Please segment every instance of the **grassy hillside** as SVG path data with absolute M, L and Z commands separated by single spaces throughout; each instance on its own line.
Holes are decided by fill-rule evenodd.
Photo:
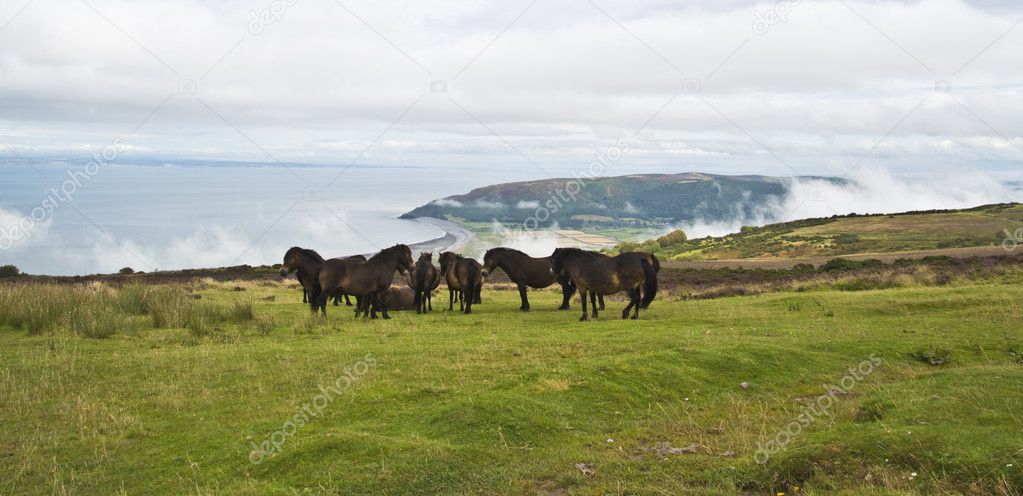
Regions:
M 1023 388 L 1022 286 L 1017 279 L 858 292 L 816 290 L 698 301 L 658 301 L 636 322 L 615 319 L 616 301 L 597 322 L 579 323 L 575 312 L 554 312 L 559 296 L 550 291 L 533 294 L 533 313 L 519 313 L 516 293 L 487 291 L 474 315 L 396 313 L 393 321 L 357 322 L 332 308 L 326 323 L 307 317 L 296 288 L 265 282 L 138 287 L 24 285 L 0 289 L 14 294 L 0 301 L 0 494 L 737 494 L 834 494 L 1017 494 L 1023 483 Z M 776 440 L 824 396 L 829 405 L 764 464 L 757 463 L 758 444 Z M 322 388 L 340 383 L 346 388 L 321 405 Z M 281 445 L 263 456 L 252 447 L 273 438 Z M 68 319 L 58 309 L 66 305 L 84 308 Z M 845 387 L 827 395 L 822 383 Z M 111 324 L 115 332 L 90 334 Z
M 766 205 L 778 202 L 787 192 L 787 179 L 762 176 L 727 176 L 696 173 L 653 174 L 575 179 L 557 179 L 501 184 L 477 189 L 465 194 L 439 199 L 404 214 L 403 218 L 428 217 L 487 223 L 494 221 L 520 226 L 526 221 L 529 228 L 557 225 L 564 227 L 615 227 L 669 225 L 696 220 L 718 221 L 752 217 Z
M 837 256 L 860 253 L 880 253 L 936 249 L 1000 245 L 1006 238 L 1006 230 L 1014 234 L 1023 227 L 1023 204 L 998 204 L 963 210 L 945 211 L 913 212 L 890 215 L 854 215 L 796 221 L 757 227 L 744 227 L 740 233 L 714 238 L 686 239 L 678 234 L 642 243 L 628 243 L 618 246 L 617 251 L 638 250 L 652 251 L 665 258 L 677 260 L 711 260 L 753 258 L 787 258 L 825 256 Z

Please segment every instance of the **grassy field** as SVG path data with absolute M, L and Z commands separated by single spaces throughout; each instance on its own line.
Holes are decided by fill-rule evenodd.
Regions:
M 998 247 L 1008 239 L 1015 240 L 1012 249 L 1023 240 L 1023 204 L 1000 204 L 954 211 L 911 212 L 889 215 L 863 215 L 801 220 L 758 227 L 744 227 L 741 232 L 720 237 L 669 241 L 668 237 L 639 243 L 630 242 L 619 247 L 619 251 L 637 250 L 650 251 L 665 259 L 678 261 L 697 260 L 724 260 L 749 258 L 770 259 L 791 259 L 811 257 L 830 257 L 866 253 L 886 253 L 973 247 Z
M 0 287 L 0 494 L 531 494 L 1021 494 L 1023 458 L 1023 286 L 1017 278 L 871 291 L 813 290 L 685 302 L 657 300 L 638 322 L 617 320 L 623 303 L 613 300 L 597 322 L 579 323 L 577 311 L 555 312 L 558 296 L 551 291 L 532 294 L 533 313 L 520 313 L 515 292 L 487 290 L 473 314 L 395 312 L 391 321 L 354 321 L 346 309 L 331 308 L 326 322 L 308 316 L 296 288 L 268 281 L 115 288 L 104 285 Z M 69 303 L 97 307 L 66 314 Z

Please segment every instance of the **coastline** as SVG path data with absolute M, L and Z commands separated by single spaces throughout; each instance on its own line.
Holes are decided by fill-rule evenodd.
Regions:
M 476 236 L 470 231 L 458 224 L 446 220 L 430 217 L 418 217 L 410 220 L 433 226 L 445 232 L 444 236 L 416 243 L 412 243 L 408 245 L 414 253 L 427 252 L 439 253 L 445 251 L 454 251 L 462 247 L 475 240 Z

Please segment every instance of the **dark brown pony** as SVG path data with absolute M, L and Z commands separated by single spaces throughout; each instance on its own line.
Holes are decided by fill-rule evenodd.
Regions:
M 333 298 L 333 302 L 334 306 L 339 306 L 339 299 L 342 295 L 345 300 L 346 306 L 352 306 L 350 299 L 348 294 L 344 293 L 339 289 L 335 294 Z M 339 258 L 346 263 L 357 263 L 364 262 L 367 260 L 365 256 L 361 255 L 355 255 L 347 257 Z
M 320 266 L 324 261 L 323 257 L 319 255 L 316 251 L 295 246 L 290 248 L 285 254 L 282 268 L 280 272 L 281 277 L 286 277 L 292 272 L 296 272 L 296 277 L 303 289 L 303 303 L 308 303 L 308 296 L 316 282 L 317 275 Z
M 484 263 L 482 269 L 482 276 L 486 277 L 498 267 L 507 274 L 510 280 L 518 286 L 521 302 L 520 310 L 527 312 L 530 308 L 527 296 L 527 288 L 541 289 L 550 286 L 556 282 L 562 286 L 563 304 L 557 309 L 564 310 L 569 309 L 571 296 L 575 293 L 576 287 L 567 276 L 555 277 L 551 262 L 551 257 L 535 258 L 515 249 L 499 247 L 487 251 L 484 257 Z
M 568 276 L 579 289 L 582 308 L 582 321 L 588 320 L 586 306 L 586 299 L 588 291 L 592 301 L 595 295 L 605 295 L 625 291 L 630 298 L 630 302 L 621 315 L 623 319 L 628 318 L 630 309 L 634 311 L 631 319 L 638 319 L 639 310 L 645 302 L 648 307 L 657 293 L 657 275 L 651 255 L 632 252 L 623 253 L 614 257 L 575 248 L 560 248 L 555 250 L 552 256 L 552 266 L 555 274 Z M 597 306 L 593 305 L 592 315 L 595 319 L 598 315 Z
M 285 277 L 292 272 L 296 272 L 296 277 L 303 289 L 303 303 L 309 303 L 308 297 L 310 290 L 317 282 L 319 267 L 324 261 L 323 257 L 315 250 L 298 247 L 292 247 L 286 253 L 280 275 Z M 348 295 L 339 291 L 333 295 L 334 306 L 338 306 L 340 298 L 344 297 L 347 306 L 352 306 Z M 356 261 L 366 261 L 365 257 L 360 254 L 342 259 Z
M 441 272 L 447 283 L 449 291 L 449 311 L 453 310 L 456 292 L 461 292 L 462 296 L 460 300 L 460 310 L 467 314 L 471 314 L 472 305 L 479 302 L 480 292 L 482 284 L 482 267 L 476 260 L 464 257 L 452 252 L 445 252 L 440 255 Z
M 420 256 L 411 274 L 409 285 L 415 292 L 416 314 L 432 311 L 432 293 L 439 285 L 441 279 L 440 274 L 434 266 L 432 262 L 432 253 L 424 252 Z
M 653 268 L 655 275 L 658 274 L 661 268 L 659 260 L 652 253 L 642 252 L 625 252 L 637 255 L 645 259 Z M 644 297 L 642 298 L 640 308 L 647 309 L 653 300 L 657 289 L 655 280 L 655 284 L 653 287 L 653 293 L 646 291 L 644 293 Z M 601 296 L 600 310 L 604 310 L 604 305 Z
M 395 270 L 404 275 L 413 267 L 411 251 L 407 245 L 399 244 L 381 251 L 364 262 L 351 262 L 335 259 L 328 260 L 322 264 L 319 272 L 317 293 L 313 299 L 312 309 L 315 313 L 318 306 L 325 316 L 327 296 L 339 289 L 358 298 L 359 304 L 355 310 L 357 316 L 361 310 L 368 316 L 372 307 L 374 318 L 377 309 L 381 310 L 384 319 L 389 319 L 386 301 L 389 287 L 393 281 Z
M 416 308 L 415 295 L 415 291 L 410 288 L 399 288 L 391 286 L 388 290 L 388 296 L 386 297 L 387 307 L 388 311 L 404 311 Z

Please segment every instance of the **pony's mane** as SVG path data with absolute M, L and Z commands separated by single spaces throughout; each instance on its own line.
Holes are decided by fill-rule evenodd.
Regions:
M 393 246 L 382 250 L 370 258 L 369 260 L 377 260 L 383 257 L 388 256 L 399 250 L 403 249 L 408 249 L 407 245 L 401 244 L 397 244 Z
M 310 258 L 316 261 L 321 263 L 325 260 L 319 253 L 312 249 L 301 249 L 304 254 Z
M 514 254 L 527 255 L 526 253 L 519 250 L 507 247 L 496 247 L 487 251 L 497 253 L 510 253 Z
M 296 246 L 294 246 L 287 251 L 285 255 L 285 259 L 290 255 L 296 253 L 301 256 L 314 262 L 323 264 L 324 260 L 316 251 Z

